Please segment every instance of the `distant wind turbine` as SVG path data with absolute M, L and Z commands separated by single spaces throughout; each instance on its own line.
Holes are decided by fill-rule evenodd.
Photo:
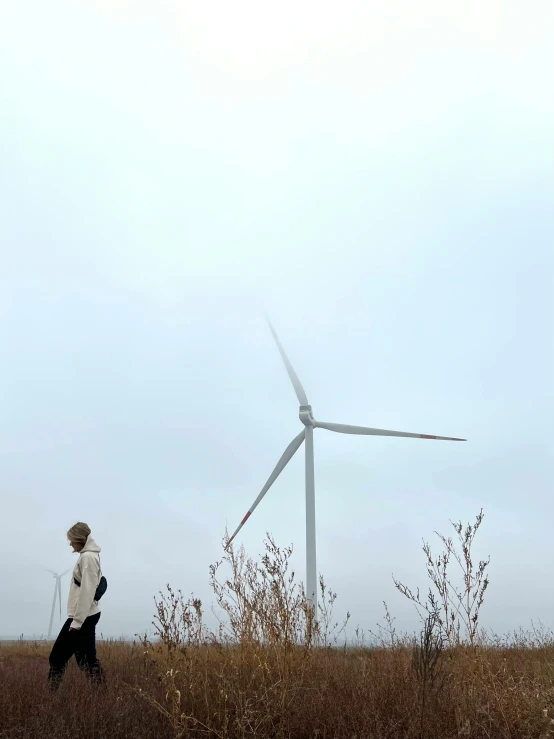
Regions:
M 45 567 L 45 569 L 52 574 L 56 581 L 55 583 L 54 596 L 52 606 L 49 628 L 48 633 L 48 639 L 52 638 L 51 637 L 52 628 L 54 616 L 56 602 L 56 598 L 58 598 L 60 615 L 60 621 L 61 619 L 61 578 L 70 571 L 69 569 L 64 572 L 59 574 Z
M 291 441 L 256 499 L 227 543 L 228 547 L 270 488 L 305 440 L 306 537 L 306 596 L 313 609 L 314 617 L 317 621 L 317 581 L 314 462 L 313 432 L 316 427 L 339 433 L 361 435 L 387 436 L 454 441 L 467 441 L 460 438 L 403 432 L 349 425 L 316 421 L 304 390 L 269 319 L 265 317 L 284 363 L 300 404 L 299 417 L 305 428 Z

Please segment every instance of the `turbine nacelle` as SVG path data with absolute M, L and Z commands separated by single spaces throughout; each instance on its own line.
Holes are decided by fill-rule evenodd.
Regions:
M 315 427 L 315 420 L 312 411 L 311 405 L 301 405 L 299 409 L 299 417 L 301 422 L 306 426 Z

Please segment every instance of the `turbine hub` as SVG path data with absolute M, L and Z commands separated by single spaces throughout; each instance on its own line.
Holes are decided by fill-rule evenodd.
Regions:
M 299 417 L 302 423 L 306 426 L 310 426 L 315 427 L 315 420 L 312 413 L 312 409 L 310 405 L 301 405 L 299 411 Z

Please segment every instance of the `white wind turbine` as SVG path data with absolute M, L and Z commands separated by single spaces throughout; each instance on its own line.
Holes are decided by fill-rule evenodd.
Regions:
M 467 441 L 460 438 L 403 432 L 349 425 L 316 421 L 304 390 L 269 319 L 265 317 L 268 323 L 300 404 L 299 417 L 305 428 L 292 441 L 286 449 L 258 496 L 227 543 L 227 548 L 251 515 L 262 499 L 304 441 L 305 441 L 305 479 L 306 501 L 306 596 L 312 607 L 315 619 L 317 620 L 317 585 L 315 502 L 314 459 L 313 430 L 319 428 L 346 434 L 402 437 L 456 441 Z
M 51 637 L 52 628 L 54 616 L 56 602 L 56 598 L 58 598 L 60 615 L 60 621 L 61 619 L 61 578 L 70 571 L 69 569 L 64 572 L 59 574 L 47 568 L 44 569 L 51 573 L 56 581 L 54 591 L 54 596 L 52 606 L 50 621 L 48 633 L 48 639 L 52 638 Z

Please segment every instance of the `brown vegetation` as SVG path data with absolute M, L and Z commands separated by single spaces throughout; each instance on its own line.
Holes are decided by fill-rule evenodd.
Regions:
M 269 537 L 265 555 L 258 563 L 231 549 L 210 571 L 221 626 L 215 633 L 204 626 L 202 604 L 194 598 L 187 600 L 169 588 L 156 602 L 157 639 L 138 638 L 133 645 L 115 641 L 99 644 L 99 652 L 109 678 L 107 689 L 94 690 L 72 663 L 58 695 L 50 696 L 45 684 L 49 646 L 38 643 L 0 647 L 0 738 L 5 739 L 92 739 L 205 737 L 240 738 L 290 737 L 296 739 L 312 737 L 430 739 L 454 737 L 536 739 L 554 736 L 554 636 L 541 629 L 504 639 L 478 630 L 478 612 L 483 600 L 484 568 L 481 562 L 475 571 L 471 562 L 471 543 L 483 514 L 474 527 L 458 531 L 463 552 L 458 556 L 451 541 L 440 538 L 465 573 L 460 602 L 447 563 L 428 570 L 434 588 L 446 595 L 421 602 L 418 595 L 413 599 L 423 610 L 421 635 L 398 637 L 387 609 L 385 627 L 379 627 L 378 642 L 367 646 L 358 630 L 356 643 L 345 643 L 343 626 L 333 622 L 334 594 L 321 582 L 321 611 L 316 625 L 302 590 L 289 570 L 291 549 L 279 549 Z M 436 563 L 425 544 L 428 561 Z

